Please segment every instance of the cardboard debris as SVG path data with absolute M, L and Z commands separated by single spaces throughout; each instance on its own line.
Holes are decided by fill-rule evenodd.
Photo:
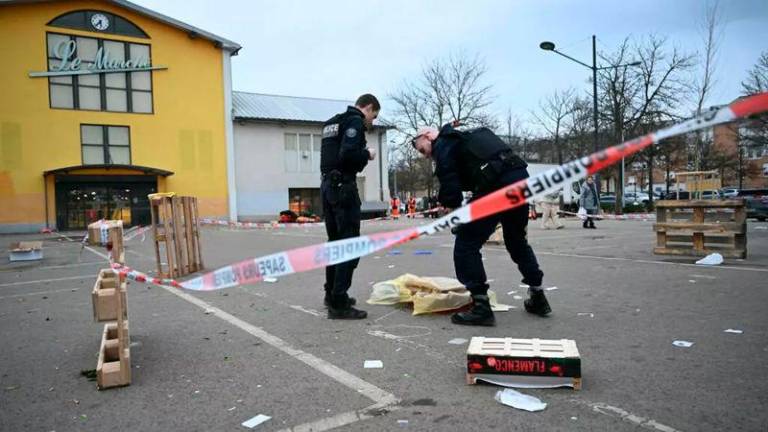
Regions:
M 502 404 L 526 411 L 533 412 L 541 411 L 546 408 L 547 404 L 532 396 L 524 394 L 508 388 L 497 392 L 495 396 L 495 400 Z
M 272 417 L 261 414 L 258 415 L 242 423 L 242 427 L 243 426 L 251 429 L 258 425 L 263 423 L 271 419 L 271 418 Z
M 43 259 L 42 241 L 24 241 L 20 242 L 15 242 L 10 244 L 9 253 L 9 261 L 26 261 L 39 260 Z
M 380 360 L 365 360 L 364 363 L 364 368 L 367 369 L 376 369 L 383 368 L 383 362 Z

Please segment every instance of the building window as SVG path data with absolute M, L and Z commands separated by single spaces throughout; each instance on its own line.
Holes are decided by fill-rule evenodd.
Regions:
M 131 165 L 130 139 L 130 132 L 129 127 L 119 126 L 91 125 L 82 124 L 81 127 L 81 134 L 82 156 L 83 165 L 95 165 L 108 164 Z
M 135 72 L 120 72 L 79 74 L 49 77 L 50 108 L 139 113 L 153 113 L 152 82 L 151 71 L 137 71 Z M 80 62 L 79 70 L 85 70 L 97 63 L 131 61 L 149 64 L 151 56 L 150 45 L 53 33 L 47 33 L 48 71 L 58 71 L 64 64 L 71 64 L 76 61 Z
M 285 172 L 298 172 L 303 173 L 318 172 L 320 167 L 320 153 L 322 136 L 319 134 L 308 134 L 286 133 L 284 146 L 285 154 Z
M 48 26 L 69 28 L 86 31 L 112 34 L 143 38 L 150 38 L 141 28 L 122 17 L 106 11 L 88 10 L 80 10 L 66 13 L 55 18 L 48 23 Z

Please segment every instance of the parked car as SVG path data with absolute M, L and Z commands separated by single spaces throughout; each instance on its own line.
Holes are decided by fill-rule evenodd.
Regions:
M 664 199 L 669 200 L 675 200 L 679 199 L 682 200 L 686 200 L 690 199 L 690 193 L 686 191 L 681 191 L 679 194 L 679 198 L 678 196 L 678 192 L 674 191 L 667 194 Z
M 701 195 L 701 199 L 721 199 L 722 197 L 720 194 L 720 192 L 716 190 L 711 190 L 713 191 L 702 191 L 700 197 Z
M 722 198 L 734 198 L 738 196 L 739 190 L 738 188 L 734 187 L 728 187 L 720 189 L 720 193 Z
M 768 217 L 768 189 L 743 189 L 738 192 L 738 197 L 743 197 L 745 201 L 747 209 L 747 218 L 756 218 L 760 221 L 765 221 Z
M 625 202 L 634 203 L 647 204 L 650 199 L 648 193 L 638 192 L 625 192 L 624 196 Z

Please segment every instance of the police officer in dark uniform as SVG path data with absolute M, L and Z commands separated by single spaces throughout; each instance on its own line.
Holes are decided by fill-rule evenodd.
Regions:
M 329 241 L 356 237 L 360 235 L 361 203 L 356 182 L 356 174 L 364 169 L 368 162 L 375 158 L 375 149 L 366 147 L 365 130 L 371 128 L 373 120 L 377 117 L 380 110 L 380 104 L 376 97 L 370 94 L 364 94 L 358 98 L 354 106 L 349 106 L 347 111 L 336 115 L 324 123 L 320 164 L 322 178 L 321 187 L 325 225 Z M 356 303 L 355 299 L 348 296 L 347 292 L 351 285 L 353 273 L 360 260 L 356 259 L 339 264 L 326 267 L 325 298 L 329 319 L 365 319 L 368 313 L 351 307 Z
M 450 209 L 459 207 L 462 202 L 462 191 L 472 191 L 474 200 L 500 188 L 528 177 L 527 164 L 520 158 L 497 136 L 487 128 L 480 128 L 468 131 L 460 131 L 447 123 L 439 132 L 434 128 L 421 128 L 411 143 L 422 155 L 433 159 L 436 165 L 435 175 L 439 178 L 440 188 L 438 198 L 443 206 Z M 527 241 L 528 206 L 524 205 L 504 212 L 495 214 L 459 227 L 455 230 L 454 263 L 457 279 L 469 289 L 473 299 L 473 306 L 471 310 L 453 315 L 452 322 L 456 324 L 493 326 L 496 322 L 487 295 L 489 289 L 480 251 L 483 245 L 495 230 L 498 223 L 502 223 L 505 246 L 523 276 L 523 283 L 528 284 L 530 298 L 523 303 L 527 312 L 543 316 L 550 313 L 551 309 L 541 287 L 543 275 L 533 251 Z

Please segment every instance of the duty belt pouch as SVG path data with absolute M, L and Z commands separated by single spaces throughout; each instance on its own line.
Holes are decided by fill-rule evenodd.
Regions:
M 334 170 L 329 173 L 327 179 L 328 179 L 327 188 L 327 198 L 326 198 L 331 205 L 337 205 L 341 202 L 342 196 L 341 190 L 342 182 L 342 174 L 338 171 Z

